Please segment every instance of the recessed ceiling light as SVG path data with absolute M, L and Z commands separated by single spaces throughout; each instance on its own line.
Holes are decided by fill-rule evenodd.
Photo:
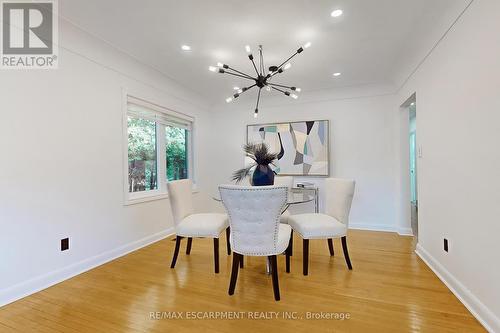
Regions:
M 340 9 L 338 9 L 331 12 L 331 14 L 332 17 L 338 17 L 342 15 L 343 13 L 344 12 Z
M 191 47 L 188 45 L 182 45 L 181 48 L 183 51 L 191 51 Z
M 337 72 L 332 75 L 335 77 L 337 77 L 341 75 L 341 73 L 339 72 Z

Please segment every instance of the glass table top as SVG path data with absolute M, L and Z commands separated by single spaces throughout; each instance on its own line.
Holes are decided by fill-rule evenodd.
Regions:
M 290 192 L 288 196 L 287 201 L 287 205 L 297 204 L 310 202 L 314 200 L 315 199 L 314 195 L 308 193 L 294 192 Z M 220 202 L 222 201 L 220 197 L 221 196 L 214 196 L 213 199 Z

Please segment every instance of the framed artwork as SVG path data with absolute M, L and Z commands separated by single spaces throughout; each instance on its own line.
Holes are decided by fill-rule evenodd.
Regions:
M 279 152 L 276 172 L 281 175 L 300 176 L 329 176 L 329 120 L 315 120 L 313 121 L 305 121 L 276 123 L 247 125 L 247 143 L 266 143 L 272 152 Z

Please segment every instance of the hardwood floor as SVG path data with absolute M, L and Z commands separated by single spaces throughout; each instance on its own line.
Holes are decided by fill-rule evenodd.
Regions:
M 310 241 L 309 276 L 302 276 L 302 242 L 296 235 L 290 274 L 285 273 L 285 256 L 278 256 L 281 302 L 274 301 L 271 277 L 265 274 L 265 258 L 245 257 L 245 267 L 240 270 L 234 296 L 227 295 L 232 259 L 226 255 L 224 235 L 221 240 L 220 259 L 220 274 L 214 274 L 212 239 L 194 239 L 190 256 L 185 254 L 187 239 L 183 240 L 175 270 L 169 267 L 175 242 L 166 239 L 4 307 L 0 308 L 0 332 L 182 332 L 186 331 L 207 332 L 260 332 L 266 330 L 294 332 L 300 331 L 317 332 L 486 332 L 479 323 L 421 260 L 413 252 L 413 238 L 384 232 L 350 231 L 348 241 L 353 270 L 349 271 L 342 255 L 340 240 L 334 240 L 335 257 L 330 257 L 327 241 Z M 242 319 L 187 319 L 187 316 L 209 316 L 211 310 L 213 316 L 226 312 L 236 315 L 241 312 Z M 344 316 L 348 314 L 349 319 L 307 319 L 307 312 Z M 169 312 L 178 312 L 184 319 L 166 318 Z M 278 319 L 273 320 L 255 317 L 276 316 L 270 312 L 277 312 Z M 285 319 L 286 314 L 297 319 Z

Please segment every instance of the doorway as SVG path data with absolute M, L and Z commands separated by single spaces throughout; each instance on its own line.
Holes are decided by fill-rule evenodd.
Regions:
M 416 119 L 417 115 L 416 108 L 417 110 L 416 100 L 412 100 L 408 106 L 409 122 L 409 166 L 410 188 L 410 195 L 411 217 L 411 226 L 412 232 L 416 239 L 418 238 L 418 203 L 417 168 L 418 153 L 417 142 L 417 134 Z

